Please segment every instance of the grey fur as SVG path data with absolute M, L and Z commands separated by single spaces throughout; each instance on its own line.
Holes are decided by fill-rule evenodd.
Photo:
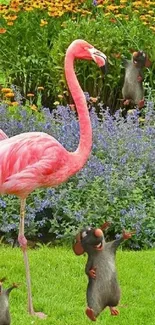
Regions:
M 1 289 L 0 292 L 0 325 L 10 325 L 11 323 L 11 319 L 9 309 L 9 295 L 12 290 L 13 289 L 17 287 L 14 284 L 13 286 L 5 290 L 2 290 L 2 286 L 0 289 Z
M 83 238 L 81 236 L 81 244 L 84 250 L 88 254 L 88 258 L 86 266 L 85 271 L 88 276 L 87 297 L 87 304 L 89 308 L 93 309 L 95 318 L 100 314 L 102 310 L 108 306 L 110 307 L 114 307 L 118 305 L 120 298 L 120 289 L 118 284 L 115 263 L 115 259 L 116 251 L 118 247 L 122 242 L 124 240 L 122 235 L 119 239 L 106 243 L 103 236 L 96 238 L 96 243 L 94 234 L 93 236 L 94 228 L 88 231 L 86 229 L 81 231 L 81 235 L 85 231 L 87 231 L 87 236 Z M 89 276 L 89 270 L 96 268 L 96 279 Z M 102 243 L 103 250 L 96 250 L 93 245 L 99 245 L 97 244 Z
M 142 51 L 137 52 L 139 53 L 135 62 L 133 56 L 131 60 L 128 60 L 124 59 L 123 61 L 125 68 L 125 75 L 124 84 L 122 90 L 123 99 L 125 100 L 128 99 L 132 105 L 139 105 L 139 102 L 144 99 L 144 95 L 143 78 L 143 72 L 142 70 L 145 65 L 146 59 L 146 54 Z M 142 81 L 138 81 L 138 77 L 141 77 Z

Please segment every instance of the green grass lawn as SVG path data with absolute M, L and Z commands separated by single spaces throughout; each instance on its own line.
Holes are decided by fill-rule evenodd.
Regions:
M 12 325 L 46 324 L 59 325 L 84 325 L 92 323 L 85 315 L 84 311 L 86 306 L 85 295 L 87 280 L 84 270 L 86 260 L 86 256 L 75 256 L 71 249 L 62 247 L 50 248 L 44 247 L 37 250 L 29 250 L 29 254 L 33 289 L 34 306 L 37 311 L 44 311 L 48 316 L 46 320 L 40 320 L 35 317 L 30 317 L 27 313 L 27 303 L 24 265 L 21 250 L 18 248 L 13 249 L 1 246 L 0 249 L 0 278 L 6 275 L 7 279 L 5 286 L 9 286 L 13 282 L 21 282 L 19 289 L 14 289 L 10 295 L 10 307 L 12 318 Z M 120 315 L 116 317 L 111 317 L 108 308 L 98 317 L 97 324 L 112 325 L 155 325 L 155 319 L 154 309 L 155 299 L 155 250 L 136 252 L 118 251 L 117 256 L 117 263 L 118 275 L 122 293 L 120 304 L 125 306 L 119 306 Z

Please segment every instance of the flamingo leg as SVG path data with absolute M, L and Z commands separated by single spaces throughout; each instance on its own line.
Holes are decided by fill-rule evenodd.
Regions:
M 21 199 L 20 214 L 20 221 L 19 228 L 18 241 L 23 252 L 24 261 L 26 273 L 26 279 L 28 294 L 28 311 L 31 315 L 35 315 L 39 317 L 40 318 L 46 318 L 46 316 L 44 313 L 38 312 L 34 312 L 33 304 L 32 299 L 31 280 L 30 274 L 30 270 L 28 258 L 27 251 L 27 240 L 24 234 L 24 225 L 25 211 L 26 199 Z

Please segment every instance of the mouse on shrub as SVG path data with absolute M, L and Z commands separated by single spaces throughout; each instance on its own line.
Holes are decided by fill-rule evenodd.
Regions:
M 125 68 L 125 75 L 124 82 L 122 90 L 123 100 L 123 106 L 127 108 L 130 104 L 130 106 L 135 106 L 135 105 L 139 108 L 137 109 L 142 109 L 144 106 L 144 95 L 143 78 L 144 80 L 143 69 L 145 67 L 150 67 L 151 63 L 148 57 L 144 51 L 140 50 L 139 51 L 133 52 L 131 60 L 123 59 L 123 64 Z
M 3 286 L 3 282 L 4 282 L 6 278 L 2 278 L 0 281 L 0 325 L 10 325 L 11 323 L 11 319 L 9 309 L 9 295 L 10 293 L 13 289 L 18 287 L 18 284 L 14 283 L 13 282 L 12 286 L 7 289 L 4 290 L 2 286 Z
M 120 298 L 120 288 L 118 283 L 116 270 L 115 263 L 115 257 L 117 249 L 122 242 L 127 239 L 131 238 L 134 232 L 127 232 L 123 231 L 122 235 L 120 235 L 120 238 L 110 242 L 105 242 L 104 236 L 102 230 L 106 229 L 110 225 L 107 221 L 100 229 L 98 228 L 86 227 L 80 231 L 80 232 L 76 237 L 76 241 L 73 246 L 73 249 L 76 255 L 82 255 L 85 251 L 88 255 L 88 259 L 86 264 L 85 271 L 88 277 L 87 295 L 87 303 L 86 314 L 90 320 L 95 321 L 97 316 L 107 307 L 111 308 L 110 309 L 111 315 L 115 316 L 119 314 L 119 312 L 116 308 L 119 302 Z

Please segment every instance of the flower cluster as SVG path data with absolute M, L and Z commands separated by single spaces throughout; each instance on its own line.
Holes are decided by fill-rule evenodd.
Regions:
M 154 182 L 155 168 L 154 164 L 155 156 L 155 116 L 153 103 L 148 103 L 146 115 L 142 125 L 137 111 L 133 111 L 125 120 L 121 117 L 121 113 L 118 110 L 115 116 L 111 116 L 108 111 L 104 112 L 98 117 L 92 106 L 90 113 L 93 130 L 93 144 L 92 153 L 88 162 L 81 171 L 66 183 L 57 188 L 39 189 L 31 194 L 27 200 L 26 223 L 26 229 L 27 233 L 31 238 L 34 235 L 41 236 L 50 232 L 52 236 L 54 235 L 58 238 L 72 236 L 77 230 L 77 228 L 85 224 L 99 225 L 105 220 L 112 220 L 112 234 L 119 234 L 124 228 L 137 231 L 135 237 L 127 243 L 133 248 L 138 249 L 145 247 L 153 247 L 155 240 L 154 211 L 155 198 L 154 200 L 155 187 Z M 79 137 L 79 125 L 75 112 L 68 107 L 59 106 L 51 114 L 48 109 L 44 108 L 42 113 L 31 111 L 21 105 L 15 109 L 14 114 L 6 109 L 6 105 L 1 104 L 0 109 L 0 127 L 10 136 L 23 132 L 39 130 L 51 134 L 64 145 L 67 150 L 74 151 L 78 145 Z M 19 218 L 19 204 L 18 199 L 13 196 L 5 196 L 0 199 L 0 227 L 6 238 L 12 237 L 17 233 Z
M 49 17 L 60 17 L 67 13 L 71 14 L 74 20 L 74 14 L 80 14 L 81 16 L 90 15 L 94 15 L 93 7 L 98 9 L 102 11 L 105 15 L 110 17 L 113 16 L 113 22 L 117 19 L 126 19 L 128 20 L 133 13 L 138 15 L 143 22 L 143 23 L 148 25 L 155 32 L 155 22 L 154 18 L 155 10 L 155 1 L 151 1 L 143 0 L 140 1 L 122 0 L 116 2 L 108 0 L 96 0 L 92 1 L 91 6 L 89 1 L 79 0 L 71 1 L 73 0 L 58 0 L 54 1 L 48 0 L 43 1 L 41 0 L 26 0 L 11 0 L 8 5 L 2 4 L 0 6 L 0 13 L 4 18 L 8 26 L 12 26 L 18 15 L 21 11 L 30 12 L 34 10 L 39 10 L 47 12 Z M 49 22 L 45 19 L 41 19 L 40 24 L 41 27 L 46 26 Z M 6 33 L 7 29 L 2 27 L 0 30 L 1 34 Z

